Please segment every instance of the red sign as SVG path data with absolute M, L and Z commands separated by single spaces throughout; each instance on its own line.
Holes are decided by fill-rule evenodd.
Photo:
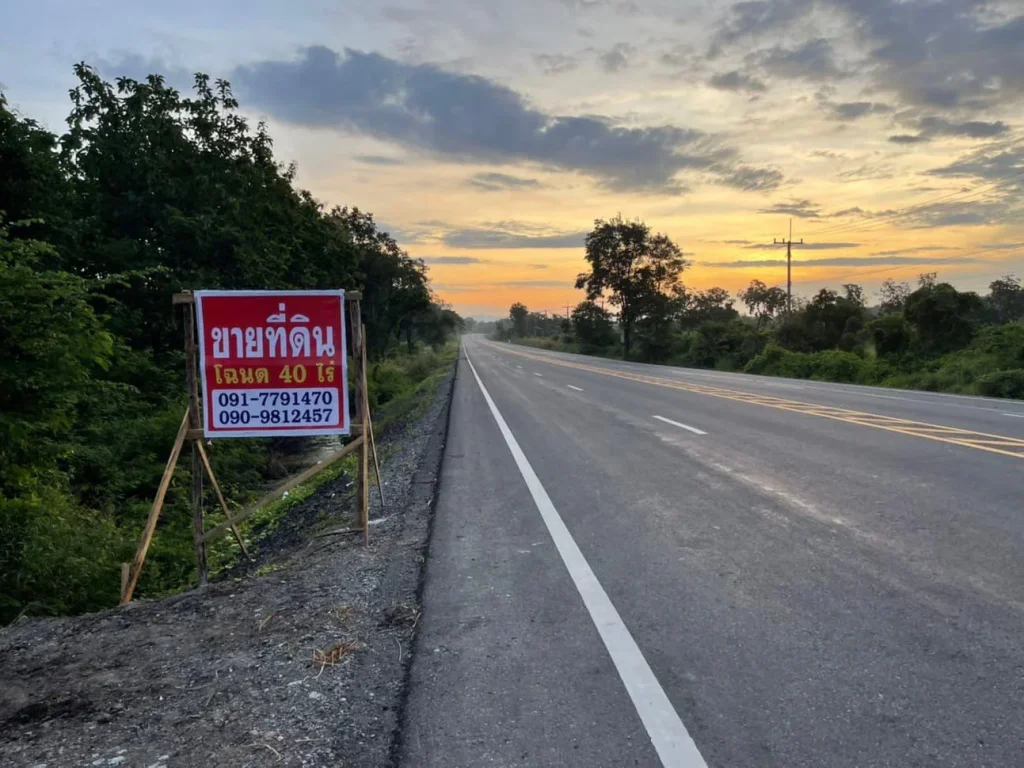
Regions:
M 196 291 L 195 296 L 199 336 L 205 437 L 256 437 L 349 434 L 344 291 Z

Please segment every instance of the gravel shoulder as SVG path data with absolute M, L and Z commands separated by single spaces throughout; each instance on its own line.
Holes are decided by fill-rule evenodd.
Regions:
M 387 508 L 381 511 L 375 490 L 371 495 L 371 546 L 364 549 L 361 536 L 314 537 L 324 520 L 343 524 L 351 515 L 351 487 L 345 476 L 325 485 L 291 511 L 269 540 L 262 543 L 258 562 L 202 590 L 80 617 L 24 621 L 0 631 L 0 765 L 9 766 L 144 766 L 333 765 L 384 766 L 393 764 L 414 635 L 419 618 L 421 578 L 447 428 L 454 370 L 441 383 L 422 417 L 390 428 L 381 442 L 389 445 L 383 467 Z

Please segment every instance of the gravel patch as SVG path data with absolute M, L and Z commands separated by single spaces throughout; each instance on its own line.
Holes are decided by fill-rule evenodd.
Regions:
M 383 468 L 387 509 L 381 509 L 375 488 L 371 495 L 371 546 L 364 548 L 361 535 L 314 537 L 326 521 L 340 527 L 352 516 L 351 482 L 345 476 L 323 486 L 296 508 L 260 546 L 258 559 L 205 589 L 80 617 L 23 621 L 0 631 L 0 764 L 7 766 L 205 766 L 273 765 L 288 766 L 391 766 L 414 636 L 419 617 L 421 576 L 448 419 L 453 373 L 448 373 L 423 417 L 388 429 L 380 442 L 390 446 Z

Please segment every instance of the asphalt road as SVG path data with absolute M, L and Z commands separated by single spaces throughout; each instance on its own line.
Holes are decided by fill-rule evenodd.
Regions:
M 585 766 L 1024 766 L 1024 403 L 665 368 L 553 353 L 466 337 L 458 372 L 405 719 L 402 760 L 408 766 L 572 765 Z

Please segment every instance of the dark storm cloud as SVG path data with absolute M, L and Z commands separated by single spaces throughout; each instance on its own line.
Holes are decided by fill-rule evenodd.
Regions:
M 767 90 L 766 86 L 763 82 L 752 76 L 742 73 L 737 70 L 714 75 L 709 79 L 708 84 L 713 87 L 720 90 L 758 92 L 763 92 Z
M 468 184 L 485 191 L 504 191 L 513 190 L 536 189 L 542 186 L 538 179 L 518 177 L 496 172 L 485 172 L 475 174 L 469 179 Z
M 715 182 L 745 188 L 755 176 L 760 189 L 778 186 L 782 176 L 771 170 L 745 169 L 737 162 L 737 151 L 712 135 L 678 126 L 624 127 L 602 117 L 579 117 L 550 114 L 530 106 L 523 96 L 509 88 L 482 77 L 446 71 L 432 65 L 411 65 L 378 54 L 347 50 L 340 54 L 321 46 L 306 48 L 297 60 L 261 62 L 238 68 L 233 77 L 245 99 L 276 117 L 295 124 L 356 132 L 442 156 L 450 160 L 533 163 L 589 175 L 614 190 L 677 192 L 683 187 L 674 177 L 683 171 L 704 172 Z
M 819 218 L 821 214 L 819 205 L 807 199 L 792 199 L 786 203 L 776 203 L 769 208 L 761 209 L 757 212 L 764 214 L 773 214 L 784 215 L 802 218 Z
M 540 54 L 533 57 L 534 62 L 542 71 L 546 75 L 554 75 L 561 74 L 575 70 L 579 65 L 579 60 L 574 56 L 563 54 Z
M 836 257 L 808 260 L 793 260 L 792 264 L 807 267 L 860 266 L 883 265 L 933 264 L 936 259 L 924 257 L 908 257 L 892 256 L 890 257 Z M 739 260 L 728 262 L 702 262 L 702 265 L 726 268 L 753 268 L 786 266 L 786 259 L 765 259 L 746 261 Z M 980 260 L 969 258 L 958 259 L 966 263 L 978 262 Z

